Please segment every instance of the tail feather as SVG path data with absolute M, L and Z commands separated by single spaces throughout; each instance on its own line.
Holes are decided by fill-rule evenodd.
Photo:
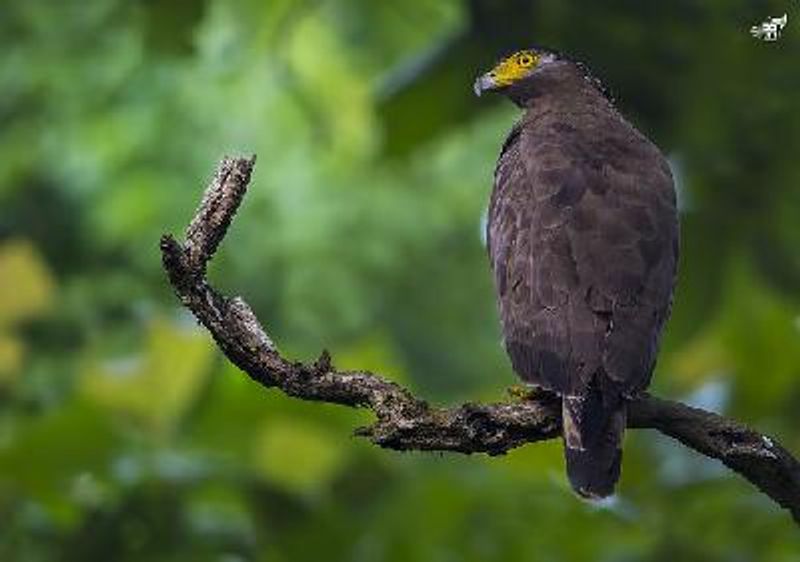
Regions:
M 626 403 L 620 395 L 611 396 L 605 395 L 594 385 L 590 385 L 586 393 L 578 396 L 564 396 L 562 404 L 563 428 L 567 474 L 571 484 L 576 493 L 588 499 L 599 499 L 612 495 L 620 474 L 622 438 L 626 424 Z

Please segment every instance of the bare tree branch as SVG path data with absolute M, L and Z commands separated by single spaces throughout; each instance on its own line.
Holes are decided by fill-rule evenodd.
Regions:
M 213 256 L 245 194 L 255 162 L 254 158 L 226 158 L 221 162 L 186 233 L 186 240 L 182 245 L 171 235 L 163 236 L 161 242 L 163 265 L 180 300 L 210 332 L 225 355 L 253 379 L 266 387 L 276 387 L 291 397 L 371 409 L 378 418 L 373 425 L 357 430 L 357 434 L 382 447 L 399 450 L 432 450 L 499 455 L 524 444 L 558 437 L 561 432 L 560 402 L 557 396 L 542 391 L 510 403 L 468 404 L 450 408 L 432 407 L 402 386 L 366 371 L 341 371 L 334 368 L 326 351 L 313 363 L 291 362 L 281 355 L 245 301 L 238 297 L 226 298 L 210 286 L 205 278 L 206 265 Z M 704 455 L 717 459 L 744 477 L 784 508 L 800 523 L 800 463 L 775 440 L 719 415 L 672 401 L 645 395 L 630 403 L 629 427 L 656 429 Z

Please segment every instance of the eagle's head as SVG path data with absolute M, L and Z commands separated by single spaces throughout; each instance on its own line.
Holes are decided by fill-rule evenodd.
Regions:
M 527 100 L 534 92 L 534 86 L 539 76 L 565 74 L 569 73 L 585 79 L 609 100 L 614 101 L 611 93 L 599 79 L 594 76 L 584 64 L 556 51 L 536 47 L 518 51 L 502 59 L 490 70 L 476 79 L 473 88 L 476 95 L 480 96 L 483 92 L 492 91 L 502 93 L 520 105 L 524 105 Z
M 474 84 L 475 94 L 479 96 L 486 91 L 500 91 L 511 88 L 525 81 L 546 66 L 558 60 L 559 56 L 555 53 L 536 48 L 532 48 L 516 52 L 502 59 L 488 72 L 478 77 Z

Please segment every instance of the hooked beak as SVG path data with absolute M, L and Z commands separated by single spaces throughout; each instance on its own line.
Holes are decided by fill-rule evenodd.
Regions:
M 473 88 L 476 96 L 480 97 L 483 92 L 488 91 L 496 90 L 498 87 L 498 85 L 494 78 L 488 73 L 486 73 L 477 78 L 474 83 Z

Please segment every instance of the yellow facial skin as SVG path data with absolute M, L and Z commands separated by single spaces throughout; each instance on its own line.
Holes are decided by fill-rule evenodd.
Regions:
M 530 75 L 543 60 L 543 55 L 532 50 L 522 50 L 502 60 L 490 71 L 479 77 L 475 82 L 473 88 L 476 95 L 480 96 L 483 92 L 501 89 L 510 85 L 517 81 Z
M 540 55 L 533 51 L 525 50 L 513 54 L 499 62 L 488 74 L 497 87 L 504 87 L 512 84 L 516 81 L 528 75 L 539 63 Z

